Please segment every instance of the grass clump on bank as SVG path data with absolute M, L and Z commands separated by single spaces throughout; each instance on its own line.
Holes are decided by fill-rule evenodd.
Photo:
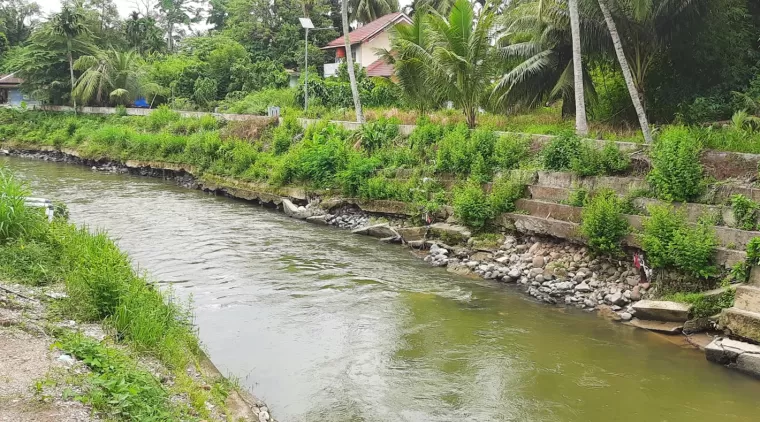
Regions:
M 213 397 L 185 372 L 190 367 L 198 365 L 201 349 L 192 325 L 188 308 L 156 288 L 134 271 L 128 257 L 103 233 L 92 233 L 58 218 L 49 223 L 40 210 L 24 206 L 24 199 L 29 193 L 28 189 L 7 170 L 0 168 L 0 276 L 7 280 L 36 285 L 63 283 L 68 297 L 57 302 L 52 317 L 102 323 L 113 331 L 120 344 L 128 350 L 154 357 L 174 375 L 174 387 L 162 385 L 149 374 L 135 370 L 126 355 L 111 347 L 80 336 L 63 335 L 59 340 L 60 347 L 78 357 L 93 371 L 89 380 L 90 387 L 81 399 L 103 413 L 127 420 L 176 420 L 183 414 L 205 417 L 210 413 L 204 404 Z M 191 409 L 170 403 L 169 396 L 183 393 L 190 397 Z

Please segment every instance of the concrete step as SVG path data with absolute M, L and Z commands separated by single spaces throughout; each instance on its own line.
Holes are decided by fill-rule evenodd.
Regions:
M 743 285 L 738 287 L 737 286 L 734 307 L 735 308 L 747 311 L 760 313 L 760 286 Z
M 726 338 L 717 338 L 705 347 L 706 360 L 726 366 L 756 377 L 760 377 L 760 346 Z
M 720 321 L 720 326 L 730 331 L 731 334 L 754 341 L 760 342 L 760 313 L 744 310 L 734 307 L 726 309 L 721 312 Z
M 636 312 L 638 318 L 656 321 L 676 322 L 681 323 L 688 321 L 692 305 L 669 301 L 646 300 L 642 300 L 632 305 Z

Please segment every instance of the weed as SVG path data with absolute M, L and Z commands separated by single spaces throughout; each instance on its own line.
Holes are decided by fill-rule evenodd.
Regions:
M 455 213 L 460 220 L 467 226 L 477 229 L 482 229 L 491 218 L 493 214 L 489 199 L 483 191 L 479 184 L 469 181 L 455 188 L 454 192 L 453 205 Z
M 507 176 L 502 176 L 496 179 L 491 187 L 490 198 L 491 208 L 494 214 L 499 214 L 507 212 L 511 212 L 515 210 L 515 202 L 525 196 L 526 178 L 522 173 L 514 172 Z
M 758 213 L 758 209 L 760 209 L 760 205 L 745 196 L 740 194 L 737 194 L 732 196 L 730 200 L 734 217 L 737 227 L 743 230 L 755 230 L 757 227 Z
M 665 129 L 655 142 L 651 152 L 652 163 L 653 167 L 647 178 L 658 198 L 670 201 L 687 201 L 695 198 L 704 191 L 703 170 L 700 161 L 702 147 L 699 141 L 692 137 L 687 128 L 682 126 L 675 126 Z

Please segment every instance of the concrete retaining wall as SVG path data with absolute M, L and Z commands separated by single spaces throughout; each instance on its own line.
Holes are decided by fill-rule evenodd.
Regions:
M 242 121 L 262 119 L 271 119 L 265 116 L 242 114 L 214 113 L 208 112 L 186 111 L 175 111 L 183 117 L 189 117 L 198 118 L 209 115 L 213 116 L 219 119 L 231 121 Z M 116 108 L 112 107 L 79 107 L 76 112 L 86 114 L 99 114 L 103 115 L 116 114 Z M 75 111 L 73 107 L 65 106 L 57 106 L 44 105 L 40 106 L 36 106 L 32 109 L 44 111 L 65 112 L 73 113 Z M 126 114 L 132 116 L 147 116 L 155 109 L 135 108 L 126 108 Z

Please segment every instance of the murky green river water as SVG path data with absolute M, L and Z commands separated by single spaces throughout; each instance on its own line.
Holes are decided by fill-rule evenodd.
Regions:
M 311 225 L 242 202 L 184 189 L 156 179 L 97 173 L 83 167 L 3 157 L 2 162 L 31 183 L 35 195 L 62 200 L 69 204 L 72 221 L 107 230 L 140 268 L 162 283 L 172 284 L 182 296 L 192 296 L 201 339 L 222 371 L 237 377 L 268 404 L 281 422 L 425 421 L 760 421 L 760 383 L 707 362 L 701 353 L 676 346 L 658 336 L 612 323 L 582 312 L 566 311 L 534 303 L 518 292 L 499 283 L 461 278 L 428 266 L 403 249 L 330 228 Z

